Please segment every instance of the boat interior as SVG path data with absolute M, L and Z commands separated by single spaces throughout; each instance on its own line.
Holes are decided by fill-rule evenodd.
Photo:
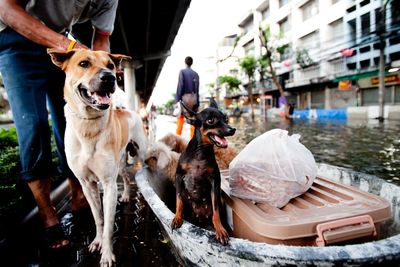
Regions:
M 319 224 L 332 221 L 346 220 L 340 222 L 339 227 L 330 225 L 320 227 L 325 227 L 322 234 L 322 246 L 356 244 L 382 239 L 398 234 L 400 230 L 399 218 L 393 213 L 391 203 L 387 200 L 371 193 L 365 192 L 359 189 L 357 183 L 353 186 L 340 184 L 325 177 L 317 177 L 312 186 L 307 192 L 293 199 L 286 205 L 280 209 L 265 203 L 256 203 L 250 200 L 236 198 L 229 195 L 229 171 L 221 171 L 222 179 L 223 201 L 224 209 L 223 224 L 227 226 L 231 236 L 242 238 L 257 242 L 265 242 L 271 244 L 278 244 L 308 246 L 321 246 L 317 241 Z M 162 172 L 158 171 L 157 173 L 150 173 L 148 180 L 155 192 L 171 211 L 175 212 L 175 187 Z M 357 219 L 349 222 L 348 217 Z

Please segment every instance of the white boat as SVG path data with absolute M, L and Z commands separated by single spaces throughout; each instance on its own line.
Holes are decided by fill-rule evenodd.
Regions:
M 167 205 L 174 203 L 175 191 L 172 185 L 167 185 L 167 181 L 164 177 L 151 173 L 147 168 L 143 168 L 135 176 L 136 182 L 143 196 L 158 219 L 166 237 L 170 240 L 170 244 L 184 266 L 283 266 L 287 265 L 296 266 L 375 266 L 384 264 L 388 266 L 399 265 L 400 259 L 400 187 L 375 176 L 360 173 L 347 169 L 324 164 L 318 164 L 318 175 L 345 185 L 350 185 L 363 191 L 368 192 L 386 199 L 391 205 L 391 218 L 380 225 L 383 230 L 379 240 L 371 241 L 358 244 L 337 245 L 321 247 L 313 246 L 298 246 L 255 242 L 240 238 L 231 237 L 227 246 L 222 245 L 216 241 L 214 232 L 199 227 L 185 221 L 179 229 L 172 231 L 170 227 L 174 214 Z

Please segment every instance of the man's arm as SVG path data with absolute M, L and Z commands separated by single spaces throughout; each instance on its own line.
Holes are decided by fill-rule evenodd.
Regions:
M 46 47 L 59 49 L 63 50 L 67 50 L 71 40 L 64 36 L 52 30 L 33 17 L 25 11 L 25 7 L 28 1 L 29 0 L 0 0 L 0 19 L 7 25 L 12 28 L 17 32 L 34 42 Z M 85 46 L 77 43 L 73 48 L 86 48 Z
M 179 73 L 178 83 L 176 95 L 176 100 L 178 103 L 181 99 L 184 93 L 184 78 L 182 69 Z
M 95 50 L 101 50 L 105 51 L 110 52 L 110 43 L 109 38 L 110 34 L 106 33 L 98 32 L 100 31 L 95 30 L 92 47 L 94 51 Z

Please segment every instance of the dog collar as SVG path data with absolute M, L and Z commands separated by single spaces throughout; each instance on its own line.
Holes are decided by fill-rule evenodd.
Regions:
M 78 114 L 71 109 L 67 103 L 65 106 L 71 114 L 75 117 L 79 119 L 86 120 L 95 120 L 100 118 L 104 116 L 104 114 L 94 117 L 83 117 Z

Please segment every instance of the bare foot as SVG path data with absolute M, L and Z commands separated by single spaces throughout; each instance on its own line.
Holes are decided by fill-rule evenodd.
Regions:
M 71 210 L 73 211 L 77 211 L 89 208 L 89 205 L 84 195 L 80 184 L 78 180 L 74 177 L 72 178 L 68 178 L 69 183 L 71 192 L 72 193 L 71 202 Z
M 27 183 L 33 195 L 38 207 L 38 212 L 41 219 L 43 223 L 45 230 L 45 238 L 50 248 L 59 248 L 69 244 L 69 240 L 65 236 L 59 224 L 57 213 L 52 204 L 50 198 L 51 184 L 50 179 L 38 179 Z

